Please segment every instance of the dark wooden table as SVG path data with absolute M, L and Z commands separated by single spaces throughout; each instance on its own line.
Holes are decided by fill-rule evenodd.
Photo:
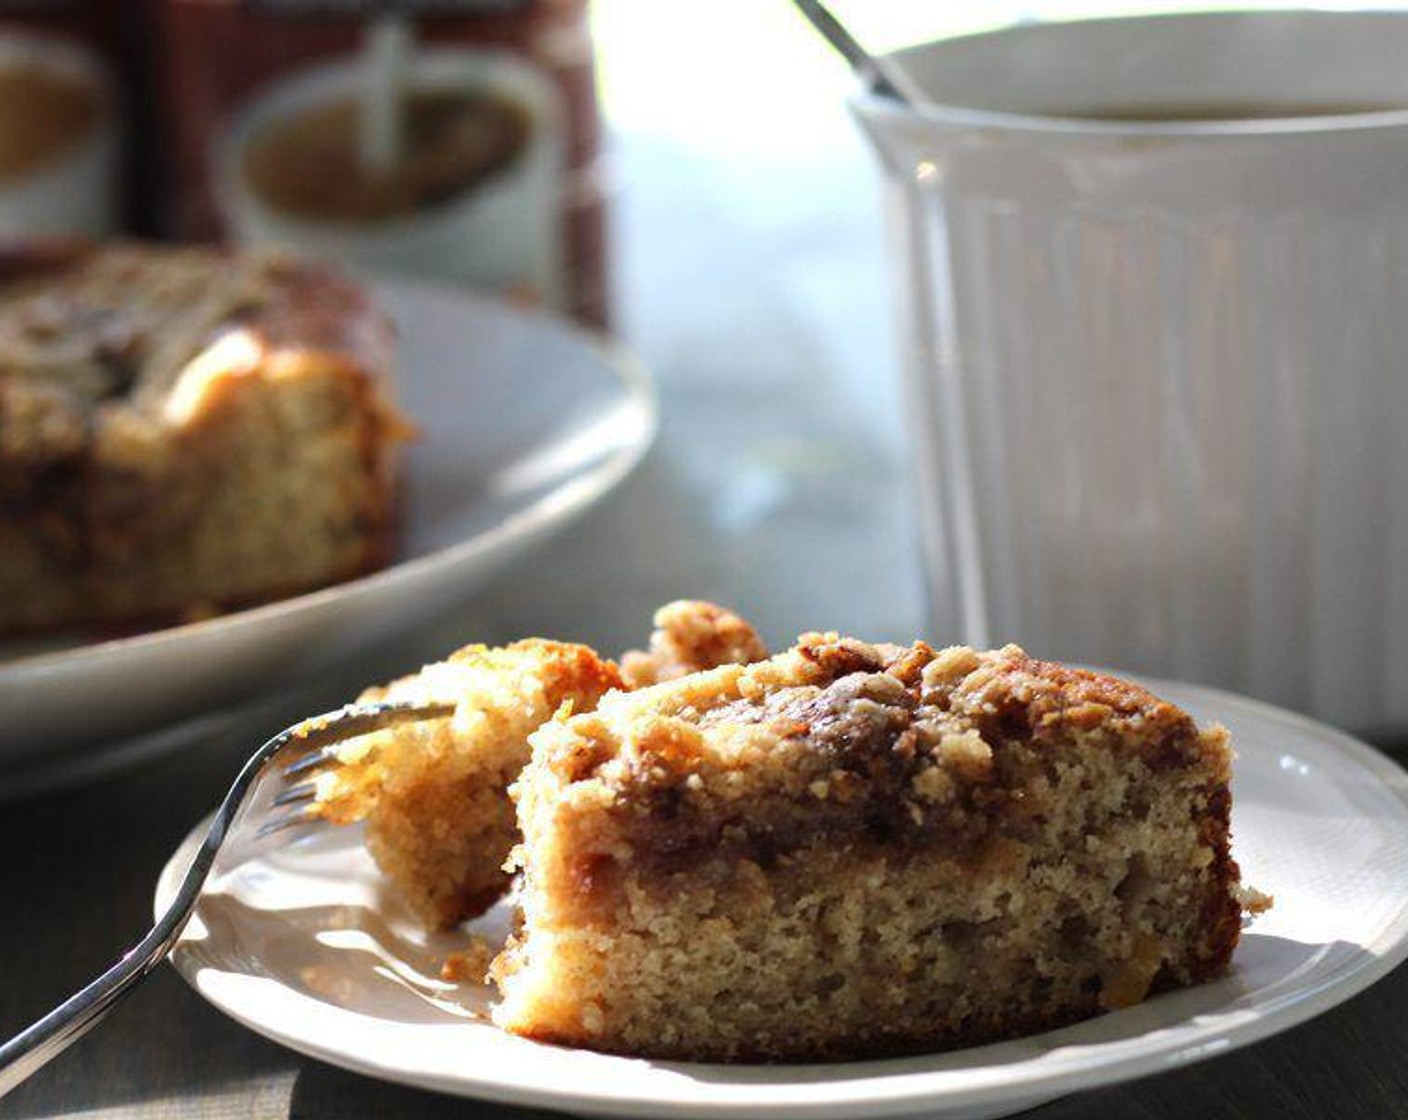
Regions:
M 866 154 L 843 117 L 839 77 L 830 88 L 798 82 L 749 112 L 712 92 L 706 115 L 664 128 L 641 97 L 619 119 L 617 172 L 623 188 L 616 224 L 620 327 L 660 377 L 666 419 L 659 443 L 641 471 L 597 513 L 499 583 L 464 613 L 365 664 L 236 719 L 227 732 L 132 772 L 81 789 L 0 805 L 0 1036 L 9 1036 L 91 978 L 146 929 L 157 872 L 185 832 L 210 809 L 250 749 L 301 708 L 352 693 L 373 674 L 414 665 L 460 642 L 548 632 L 617 649 L 639 641 L 653 605 L 683 594 L 736 603 L 779 645 L 803 629 L 828 626 L 878 639 L 905 639 L 923 630 L 909 486 L 900 429 L 879 201 Z M 368 1080 L 286 1052 L 226 1019 L 163 967 L 86 1040 L 0 1103 L 0 1117 L 518 1117 L 524 1110 L 430 1095 Z M 1408 970 L 1401 969 L 1373 989 L 1311 1023 L 1245 1050 L 1188 1068 L 1051 1104 L 1031 1114 L 1043 1118 L 1353 1118 L 1408 1116 Z M 699 72 L 680 74 L 679 113 Z

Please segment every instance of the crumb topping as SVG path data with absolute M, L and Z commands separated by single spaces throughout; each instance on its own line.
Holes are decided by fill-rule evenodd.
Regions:
M 622 674 L 630 688 L 638 688 L 729 664 L 747 664 L 768 658 L 768 649 L 753 627 L 738 614 L 709 602 L 697 600 L 679 600 L 665 605 L 655 612 L 649 651 L 628 651 L 621 659 Z
M 766 859 L 829 831 L 842 830 L 878 841 L 924 841 L 940 833 L 958 847 L 986 834 L 990 817 L 1001 815 L 1014 835 L 1039 827 L 1041 808 L 1056 782 L 1049 747 L 1081 741 L 1126 751 L 1151 773 L 1212 762 L 1215 773 L 1225 773 L 1231 758 L 1220 728 L 1201 732 L 1185 713 L 1129 682 L 1032 659 L 1015 645 L 985 654 L 961 646 L 937 651 L 920 642 L 908 647 L 873 645 L 828 634 L 807 634 L 790 651 L 751 667 L 732 666 L 604 700 L 597 712 L 541 728 L 534 738 L 548 766 L 652 835 L 648 849 L 661 859 L 687 858 L 689 852 L 730 844 Z

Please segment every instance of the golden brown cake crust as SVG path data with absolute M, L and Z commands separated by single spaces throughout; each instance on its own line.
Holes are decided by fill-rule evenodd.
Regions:
M 534 758 L 518 784 L 524 931 L 493 966 L 505 996 L 495 1018 L 505 1028 L 534 1038 L 625 1053 L 704 1060 L 824 1060 L 916 1051 L 1008 1037 L 1128 1005 L 1159 989 L 1211 979 L 1225 970 L 1239 933 L 1238 871 L 1229 851 L 1228 737 L 1131 683 L 1030 658 L 1015 646 L 996 651 L 876 646 L 830 634 L 808 634 L 792 650 L 757 665 L 721 668 L 604 699 L 595 712 L 547 724 L 534 735 Z
M 468 646 L 410 676 L 363 693 L 361 700 L 440 700 L 457 704 L 454 718 L 400 728 L 343 744 L 344 765 L 323 779 L 315 811 L 336 824 L 366 821 L 368 845 L 381 868 L 423 924 L 440 929 L 476 916 L 497 900 L 510 884 L 504 864 L 519 836 L 508 788 L 529 758 L 528 734 L 555 715 L 591 711 L 605 693 L 631 688 L 632 682 L 615 665 L 584 645 L 531 638 L 499 648 Z M 652 653 L 627 655 L 640 673 L 675 674 L 718 664 L 719 658 L 767 655 L 752 627 L 738 615 L 705 601 L 670 602 L 656 612 Z
M 69 243 L 0 247 L 0 553 L 0 633 L 71 626 L 159 623 L 276 598 L 373 570 L 389 560 L 395 537 L 395 450 L 411 431 L 389 402 L 393 339 L 389 323 L 356 284 L 324 268 L 280 256 L 209 249 Z

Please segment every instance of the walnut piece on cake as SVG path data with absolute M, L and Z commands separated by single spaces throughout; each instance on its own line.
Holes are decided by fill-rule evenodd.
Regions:
M 810 634 L 790 651 L 756 665 L 723 667 L 602 699 L 594 712 L 555 719 L 533 734 L 533 758 L 516 785 L 522 841 L 521 929 L 492 967 L 503 996 L 494 1018 L 502 1028 L 537 1039 L 627 1054 L 694 1060 L 824 1060 L 938 1049 L 1029 1033 L 1138 1002 L 1154 990 L 1210 980 L 1224 972 L 1240 932 L 1239 873 L 1229 851 L 1230 751 L 1223 728 L 1198 728 L 1186 713 L 1130 683 L 1029 658 L 1014 645 L 994 652 L 869 645 L 832 634 Z
M 411 431 L 390 403 L 393 327 L 358 284 L 326 268 L 273 253 L 131 245 L 54 245 L 24 249 L 0 247 L 0 633 L 167 622 L 289 595 L 365 573 L 390 560 L 394 523 L 396 453 Z
M 414 675 L 363 693 L 364 701 L 450 701 L 457 706 L 452 718 L 405 725 L 348 741 L 339 748 L 342 765 L 321 777 L 314 811 L 332 823 L 367 822 L 366 844 L 382 871 L 426 927 L 445 928 L 484 912 L 509 888 L 510 876 L 503 866 L 519 836 L 508 788 L 529 759 L 528 735 L 556 714 L 590 711 L 607 691 L 630 688 L 629 676 L 586 646 L 530 638 L 498 649 L 470 645 Z M 706 601 L 679 601 L 659 609 L 651 652 L 626 655 L 637 677 L 672 675 L 718 664 L 721 657 L 767 657 L 767 651 L 749 624 L 733 613 Z

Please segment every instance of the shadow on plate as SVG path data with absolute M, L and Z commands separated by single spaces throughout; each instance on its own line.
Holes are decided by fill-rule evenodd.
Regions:
M 454 1021 L 486 1021 L 494 989 L 484 984 L 451 982 L 440 978 L 440 968 L 450 953 L 467 946 L 468 938 L 462 933 L 408 935 L 398 913 L 377 907 L 357 905 L 326 905 L 284 910 L 252 906 L 233 895 L 218 893 L 203 897 L 198 914 L 207 936 L 184 942 L 182 950 L 200 967 L 269 977 L 291 990 L 348 1011 L 398 1023 L 439 1024 Z

